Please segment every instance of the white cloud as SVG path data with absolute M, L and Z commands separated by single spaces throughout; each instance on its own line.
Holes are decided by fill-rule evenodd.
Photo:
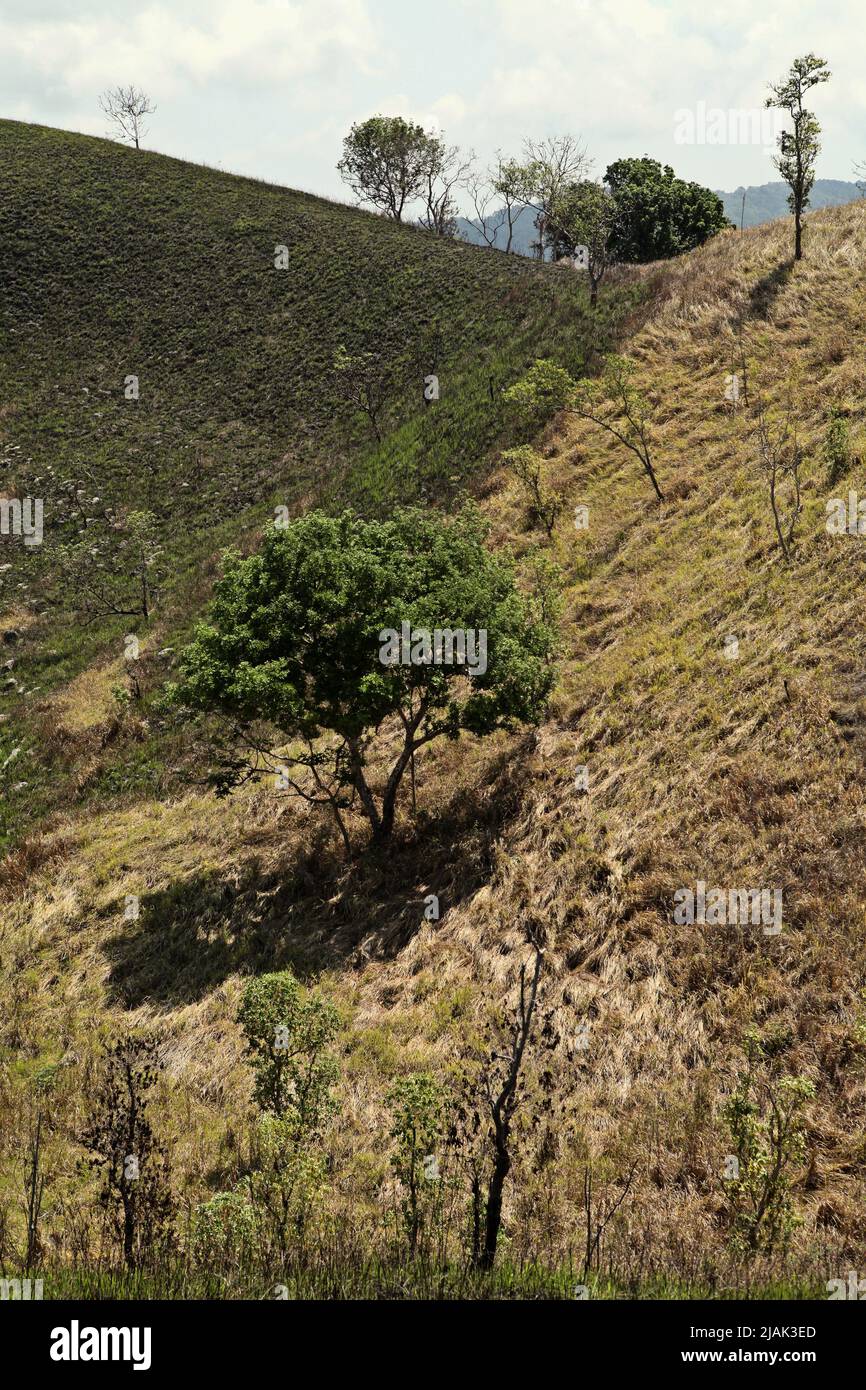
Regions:
M 0 82 L 6 115 L 103 134 L 105 127 L 95 101 L 104 87 L 129 80 L 145 87 L 159 104 L 148 142 L 153 148 L 345 197 L 334 167 L 349 124 L 377 112 L 400 114 L 445 131 L 448 141 L 475 148 L 485 162 L 496 148 L 517 153 L 525 137 L 571 132 L 583 136 L 600 172 L 613 158 L 646 153 L 674 164 L 677 172 L 719 188 L 776 177 L 766 152 L 757 146 L 682 146 L 675 143 L 676 112 L 688 107 L 761 108 L 768 82 L 782 76 L 794 55 L 813 50 L 830 60 L 834 80 L 814 94 L 813 104 L 825 131 L 818 175 L 850 178 L 854 160 L 866 158 L 866 85 L 861 74 L 866 17 L 861 0 L 796 0 L 783 7 L 756 6 L 753 0 L 726 0 L 722 7 L 697 6 L 690 0 L 438 0 L 434 8 L 404 0 L 141 0 L 4 0 L 0 29 Z
M 47 14 L 48 5 L 17 20 L 7 15 L 0 23 L 0 46 L 4 68 L 22 67 L 73 94 L 89 94 L 113 82 L 130 80 L 172 94 L 190 83 L 200 85 L 216 81 L 263 87 L 314 77 L 325 82 L 334 69 L 347 62 L 367 70 L 377 53 L 376 35 L 364 0 L 295 0 L 206 0 L 188 0 L 182 5 L 144 4 L 125 13 L 122 7 L 107 4 L 89 7 L 82 13 Z

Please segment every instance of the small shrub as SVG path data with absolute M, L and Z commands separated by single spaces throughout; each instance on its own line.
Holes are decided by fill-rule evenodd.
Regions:
M 339 1017 L 333 1004 L 317 995 L 304 992 L 292 974 L 288 971 L 261 976 L 249 981 L 237 1016 L 246 1037 L 246 1044 L 255 1078 L 255 1099 L 261 1109 L 289 1122 L 297 1131 L 308 1134 L 318 1130 L 333 1104 L 330 1092 L 338 1071 L 336 1060 L 327 1050 L 339 1029 Z
M 255 1245 L 256 1225 L 254 1209 L 244 1188 L 239 1188 L 231 1192 L 219 1193 L 208 1201 L 200 1204 L 193 1211 L 191 1229 L 193 1256 L 200 1267 L 216 1270 L 242 1267 L 247 1264 Z
M 550 491 L 543 484 L 541 474 L 543 461 L 540 455 L 527 444 L 503 452 L 502 458 L 523 488 L 528 500 L 530 518 L 533 524 L 540 523 L 550 538 L 564 506 L 563 498 L 559 493 Z
M 574 389 L 574 383 L 569 373 L 550 359 L 539 359 L 522 378 L 503 393 L 503 398 L 515 427 L 527 439 L 535 436 L 554 415 L 568 404 Z
M 398 1080 L 389 1092 L 387 1098 L 393 1119 L 390 1136 L 397 1141 L 391 1164 L 403 1188 L 403 1214 L 410 1255 L 416 1255 L 425 1228 L 429 1223 L 440 1176 L 436 1149 L 441 1138 L 445 1100 L 442 1088 L 436 1080 L 427 1073 L 415 1073 Z
M 802 1110 L 815 1093 L 813 1084 L 804 1077 L 785 1076 L 778 1080 L 758 1080 L 757 1068 L 765 1059 L 765 1050 L 756 1034 L 750 1032 L 745 1039 L 746 1069 L 739 1074 L 737 1088 L 722 1110 L 731 1136 L 737 1173 L 725 1183 L 731 1214 L 733 1245 L 748 1256 L 760 1250 L 768 1252 L 779 1246 L 785 1247 L 798 1221 L 790 1195 L 791 1172 L 805 1157 L 805 1134 Z
M 823 452 L 828 470 L 827 484 L 833 487 L 847 472 L 851 462 L 850 439 L 848 422 L 837 407 L 832 407 L 829 413 L 823 441 Z

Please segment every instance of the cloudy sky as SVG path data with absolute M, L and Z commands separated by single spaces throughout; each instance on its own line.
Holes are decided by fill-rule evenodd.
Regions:
M 107 132 L 96 98 L 107 85 L 132 81 L 148 90 L 159 105 L 145 143 L 149 148 L 323 194 L 349 198 L 334 168 L 350 124 L 377 112 L 405 115 L 442 129 L 450 141 L 475 149 L 484 161 L 498 148 L 517 153 L 524 137 L 576 133 L 584 138 L 599 174 L 613 158 L 646 153 L 717 189 L 776 178 L 759 114 L 768 81 L 781 78 L 792 58 L 812 50 L 829 61 L 834 80 L 814 93 L 812 105 L 825 129 L 818 176 L 851 179 L 854 164 L 866 158 L 866 7 L 863 0 L 701 3 L 693 0 L 309 0 L 0 0 L 0 115 L 100 135 Z M 734 116 L 721 128 L 726 143 L 700 143 L 713 111 L 754 110 L 752 137 L 744 143 Z

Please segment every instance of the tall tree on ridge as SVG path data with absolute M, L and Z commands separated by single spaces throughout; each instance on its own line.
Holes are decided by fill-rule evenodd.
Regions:
M 804 57 L 795 59 L 786 78 L 778 84 L 771 84 L 771 95 L 766 98 L 766 105 L 787 111 L 793 122 L 793 131 L 783 131 L 778 138 L 779 152 L 772 160 L 790 189 L 788 203 L 795 220 L 795 260 L 802 259 L 802 213 L 808 205 L 815 178 L 815 162 L 820 149 L 819 135 L 821 128 L 815 116 L 803 106 L 804 95 L 813 87 L 829 80 L 831 74 L 824 59 L 809 54 Z

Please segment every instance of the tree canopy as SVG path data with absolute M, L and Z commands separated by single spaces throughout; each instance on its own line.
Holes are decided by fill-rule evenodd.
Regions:
M 399 117 L 376 115 L 361 123 L 354 124 L 344 141 L 342 157 L 337 166 L 341 176 L 361 201 L 370 204 L 399 222 L 408 204 L 425 195 L 446 154 L 443 144 L 434 134 L 425 132 L 422 126 Z
M 200 624 L 182 659 L 182 679 L 171 695 L 186 707 L 222 714 L 228 736 L 210 780 L 224 794 L 243 781 L 282 767 L 285 789 L 332 808 L 348 848 L 342 812 L 358 799 L 377 839 L 391 834 L 399 785 L 416 750 L 440 735 L 456 738 L 462 731 L 480 735 L 539 719 L 553 682 L 553 633 L 518 587 L 510 561 L 485 548 L 486 529 L 476 509 L 469 506 L 451 521 L 419 509 L 399 510 L 388 520 L 368 521 L 348 512 L 337 517 L 314 511 L 266 534 L 260 552 L 246 558 L 229 555 L 209 622 Z M 398 752 L 379 795 L 367 780 L 367 752 L 372 735 L 391 717 L 401 731 Z M 388 633 L 396 633 L 406 649 L 402 659 L 386 655 Z M 471 661 L 472 636 L 483 646 L 484 660 Z M 436 657 L 435 633 L 444 633 L 445 650 Z M 459 634 L 470 634 L 461 660 Z
M 677 255 L 698 246 L 728 225 L 721 199 L 713 192 L 694 182 L 686 182 L 676 177 L 672 168 L 647 157 L 617 160 L 607 168 L 604 181 L 616 202 L 616 216 L 610 248 L 610 259 L 619 262 L 647 262 Z

